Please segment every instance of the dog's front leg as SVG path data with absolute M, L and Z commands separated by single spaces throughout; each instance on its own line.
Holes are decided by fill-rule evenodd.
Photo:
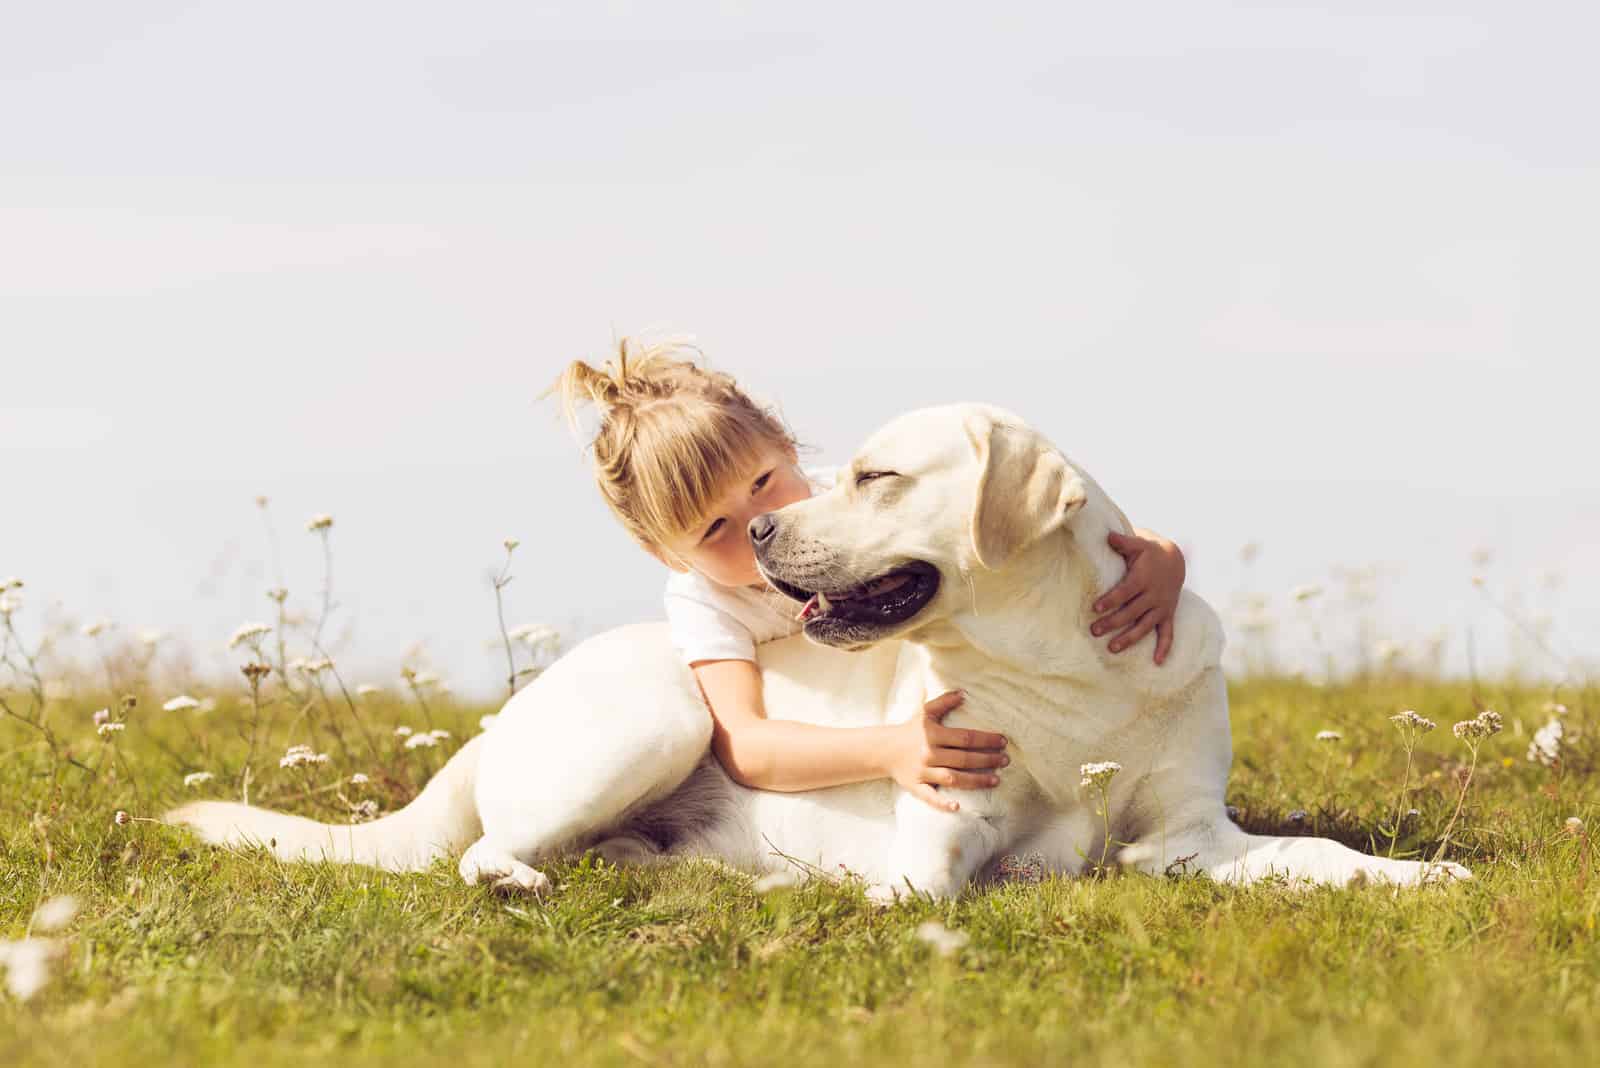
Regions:
M 886 881 L 869 887 L 868 898 L 879 903 L 890 903 L 915 891 L 940 899 L 956 897 L 980 870 L 999 854 L 1011 835 L 1013 804 L 1029 788 L 1019 768 L 1001 778 L 1000 786 L 987 790 L 940 790 L 940 796 L 957 801 L 960 807 L 955 813 L 936 809 L 904 790 L 896 790 L 895 833 L 885 867 Z

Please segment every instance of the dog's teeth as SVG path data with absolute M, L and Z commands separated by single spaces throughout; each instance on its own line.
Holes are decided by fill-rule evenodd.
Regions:
M 817 596 L 813 594 L 813 597 L 805 603 L 796 619 L 803 621 L 807 619 L 816 612 L 818 600 Z
M 815 599 L 818 607 L 818 611 L 822 613 L 826 613 L 830 610 L 831 606 L 825 595 L 819 592 Z

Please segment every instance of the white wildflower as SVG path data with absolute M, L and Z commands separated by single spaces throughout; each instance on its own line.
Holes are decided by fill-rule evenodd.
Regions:
M 1578 817 L 1575 816 L 1567 818 L 1564 822 L 1564 827 L 1567 832 L 1575 837 L 1583 836 L 1585 829 L 1585 825 L 1583 820 Z
M 405 741 L 405 749 L 412 749 L 437 746 L 438 740 L 431 732 L 414 734 Z
M 200 707 L 200 702 L 189 695 L 180 695 L 169 700 L 163 704 L 163 710 L 170 712 L 175 712 L 192 710 Z
M 163 631 L 152 628 L 147 628 L 139 631 L 136 636 L 138 641 L 148 649 L 155 648 L 166 636 Z
M 315 532 L 324 531 L 330 528 L 333 524 L 333 519 L 330 515 L 323 513 L 319 513 L 314 515 L 307 521 L 306 528 L 310 532 Z
M 1239 557 L 1242 562 L 1247 564 L 1251 563 L 1258 557 L 1261 550 L 1261 546 L 1259 542 L 1251 541 L 1244 544 L 1239 551 Z
M 1315 738 L 1318 742 L 1336 742 L 1342 740 L 1342 734 L 1335 730 L 1325 730 L 1317 731 Z
M 191 788 L 211 781 L 215 778 L 214 774 L 208 771 L 198 771 L 192 773 L 186 774 L 183 779 L 184 786 Z
M 428 733 L 437 741 L 442 741 L 450 738 L 451 734 L 448 730 L 440 729 L 433 729 Z
M 362 684 L 357 687 L 356 692 L 358 696 L 371 696 L 383 693 L 381 687 L 371 684 Z
M 513 551 L 520 545 L 520 540 L 509 537 L 503 540 L 504 549 L 509 553 Z
M 0 941 L 0 965 L 5 965 L 6 985 L 11 994 L 20 1001 L 31 1000 L 49 981 L 51 964 L 64 954 L 64 947 L 57 939 L 27 938 L 13 942 Z
M 354 804 L 350 817 L 351 823 L 370 821 L 378 815 L 379 809 L 378 801 L 371 799 L 366 799 Z
M 1080 785 L 1085 788 L 1104 788 L 1115 775 L 1122 770 L 1122 765 L 1114 761 L 1084 763 L 1080 768 L 1081 780 Z
M 797 873 L 789 869 L 785 869 L 769 873 L 759 878 L 752 884 L 752 888 L 756 894 L 764 895 L 777 890 L 797 887 L 801 881 Z
M 487 714 L 479 718 L 479 725 L 480 729 L 486 731 L 495 725 L 498 719 L 498 714 Z
M 114 814 L 113 821 L 116 826 L 124 826 L 131 822 L 132 818 L 125 810 L 117 810 Z
M 60 895 L 48 899 L 40 905 L 34 914 L 32 923 L 33 929 L 46 933 L 58 931 L 70 924 L 79 911 L 79 901 L 71 895 Z
M 21 600 L 19 596 L 13 593 L 0 594 L 0 618 L 8 619 L 21 608 Z
M 415 672 L 410 676 L 409 681 L 415 686 L 420 688 L 430 686 L 438 683 L 438 677 L 436 673 L 429 671 Z
M 83 625 L 80 629 L 83 636 L 91 638 L 96 637 L 112 626 L 112 621 L 102 618 Z
M 404 738 L 412 735 L 413 730 L 410 726 L 400 725 L 394 729 L 395 736 Z
M 371 779 L 366 774 L 358 772 L 350 776 L 349 783 L 354 786 L 367 785 Z
M 1527 751 L 1527 760 L 1540 764 L 1545 767 L 1556 767 L 1560 761 L 1562 744 L 1565 732 L 1564 723 L 1558 718 L 1552 717 L 1534 734 Z
M 1420 733 L 1426 733 L 1435 729 L 1437 725 L 1434 721 L 1420 715 L 1414 710 L 1407 709 L 1400 713 L 1389 717 L 1394 723 L 1403 728 L 1410 728 Z
M 24 585 L 22 581 L 15 576 L 10 576 L 0 581 L 0 594 L 14 589 L 19 589 Z
M 307 744 L 298 744 L 289 747 L 284 756 L 280 760 L 280 767 L 284 768 L 327 763 L 330 759 L 328 753 L 317 753 Z
M 226 647 L 231 650 L 236 648 L 242 644 L 247 644 L 253 647 L 258 643 L 260 639 L 272 631 L 272 625 L 260 622 L 246 622 L 237 628 L 229 638 Z
M 98 727 L 111 721 L 111 713 L 109 708 L 103 708 L 93 713 L 92 718 L 92 722 Z
M 929 945 L 941 956 L 951 956 L 969 943 L 969 937 L 965 932 L 951 930 L 939 922 L 930 920 L 918 926 L 914 934 L 917 939 Z
M 1308 584 L 1295 587 L 1290 592 L 1290 597 L 1295 601 L 1301 603 L 1308 602 L 1322 595 L 1324 588 L 1321 584 Z
M 122 723 L 112 722 L 100 723 L 96 728 L 97 734 L 101 736 L 108 736 L 125 730 L 126 725 Z
M 1473 740 L 1485 738 L 1499 732 L 1503 725 L 1502 716 L 1491 710 L 1485 710 L 1471 720 L 1457 722 L 1453 727 L 1453 732 L 1458 739 Z
M 543 624 L 523 624 L 508 632 L 511 638 L 525 645 L 533 656 L 554 656 L 559 652 L 561 641 L 560 632 L 553 627 Z

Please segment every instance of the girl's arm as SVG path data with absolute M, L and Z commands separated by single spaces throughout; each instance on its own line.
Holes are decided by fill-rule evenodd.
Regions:
M 1132 536 L 1114 532 L 1108 538 L 1109 545 L 1125 559 L 1127 569 L 1123 578 L 1095 602 L 1094 610 L 1102 615 L 1092 623 L 1091 633 L 1097 636 L 1115 632 L 1109 644 L 1110 652 L 1117 653 L 1134 644 L 1154 629 L 1157 635 L 1154 657 L 1156 664 L 1162 664 L 1170 651 L 1173 639 L 1173 622 L 1186 574 L 1186 563 L 1183 553 L 1174 543 L 1150 531 L 1136 530 Z
M 937 793 L 935 786 L 975 789 L 993 787 L 999 780 L 990 770 L 1010 763 L 1003 750 L 1007 741 L 999 734 L 943 726 L 941 719 L 961 703 L 962 694 L 949 692 L 925 704 L 924 714 L 899 725 L 855 728 L 829 727 L 765 718 L 760 668 L 749 660 L 712 660 L 690 664 L 714 717 L 713 751 L 732 779 L 748 787 L 784 792 L 802 791 L 889 777 L 933 807 L 954 812 L 959 805 Z

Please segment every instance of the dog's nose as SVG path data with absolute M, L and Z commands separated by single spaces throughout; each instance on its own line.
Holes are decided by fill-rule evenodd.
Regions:
M 751 541 L 755 547 L 760 548 L 769 542 L 777 530 L 777 521 L 770 513 L 760 515 L 751 521 L 748 528 Z

